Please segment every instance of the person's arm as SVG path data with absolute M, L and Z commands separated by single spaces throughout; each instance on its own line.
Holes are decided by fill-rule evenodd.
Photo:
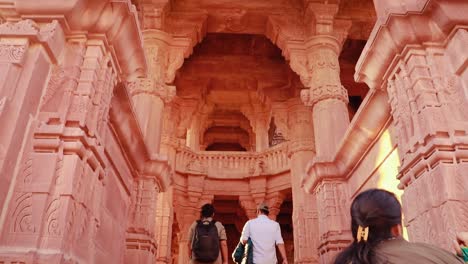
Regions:
M 227 264 L 228 262 L 228 253 L 227 242 L 226 240 L 222 240 L 220 241 L 221 247 L 221 251 L 223 264 Z
M 288 264 L 287 257 L 284 244 L 277 244 L 277 246 L 281 255 L 281 256 L 283 260 L 282 264 Z
M 282 264 L 288 264 L 288 262 L 283 238 L 282 238 L 280 225 L 277 222 L 277 228 L 275 234 L 275 242 L 281 255 L 282 259 L 283 259 Z
M 249 227 L 250 221 L 246 221 L 248 222 L 244 225 L 242 232 L 241 237 L 240 241 L 241 239 L 242 244 L 246 245 L 247 241 L 250 236 L 250 229 Z

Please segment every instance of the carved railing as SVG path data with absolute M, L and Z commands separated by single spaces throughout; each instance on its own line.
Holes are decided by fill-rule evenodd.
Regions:
M 187 147 L 183 147 L 178 150 L 176 158 L 176 171 L 180 173 L 186 173 L 206 175 L 211 178 L 243 178 L 253 176 L 278 174 L 289 170 L 290 165 L 287 153 L 288 144 L 286 142 L 270 148 L 262 152 L 245 152 L 223 151 L 193 151 Z

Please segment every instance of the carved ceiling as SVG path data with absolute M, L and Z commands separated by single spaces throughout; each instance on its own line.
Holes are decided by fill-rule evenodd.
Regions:
M 171 0 L 134 0 L 133 2 L 138 8 L 140 12 L 140 18 L 143 28 L 155 28 L 163 30 L 176 36 L 188 36 L 195 37 L 200 41 L 204 33 L 234 33 L 267 35 L 268 27 L 274 20 L 289 33 L 297 38 L 306 38 L 308 33 L 313 33 L 313 29 L 309 28 L 310 23 L 309 13 L 316 3 L 334 4 L 338 6 L 337 19 L 352 20 L 352 26 L 349 32 L 349 37 L 353 39 L 367 39 L 376 20 L 376 16 L 372 0 L 326 0 L 317 1 L 311 0 Z
M 192 56 L 186 60 L 184 64 L 177 74 L 175 81 L 178 96 L 188 98 L 205 96 L 204 100 L 209 104 L 213 104 L 226 109 L 240 109 L 241 105 L 252 103 L 260 91 L 272 101 L 283 101 L 298 95 L 299 89 L 303 87 L 298 77 L 290 68 L 281 55 L 281 51 L 264 36 L 256 35 L 216 34 L 208 34 L 202 43 L 196 47 Z
M 355 83 L 353 77 L 355 64 L 362 50 L 376 19 L 372 0 L 324 0 L 320 1 L 310 0 L 134 0 L 144 35 L 165 33 L 168 44 L 168 77 L 165 82 L 176 87 L 179 100 L 193 100 L 198 102 L 196 111 L 201 111 L 203 130 L 199 140 L 207 144 L 222 143 L 231 144 L 237 137 L 237 143 L 249 150 L 251 146 L 246 143 L 245 131 L 251 137 L 258 120 L 252 120 L 252 116 L 262 113 L 268 118 L 271 104 L 285 101 L 294 97 L 299 97 L 300 90 L 304 88 L 300 78 L 304 78 L 301 68 L 293 67 L 291 55 L 294 50 L 295 61 L 298 55 L 296 48 L 302 49 L 309 38 L 327 29 L 332 22 L 332 33 L 343 47 L 340 57 L 341 81 L 350 96 L 350 115 L 354 113 L 368 89 L 366 85 Z M 215 125 L 224 121 L 209 115 L 214 112 L 242 112 L 251 124 L 251 129 L 240 128 L 239 124 Z M 219 139 L 220 131 L 233 130 L 231 138 Z M 230 119 L 241 120 L 233 115 Z M 204 131 L 210 131 L 206 136 Z

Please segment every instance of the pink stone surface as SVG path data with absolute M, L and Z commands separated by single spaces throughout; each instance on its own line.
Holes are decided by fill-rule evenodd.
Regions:
M 246 220 L 256 217 L 256 204 L 266 202 L 270 207 L 271 217 L 281 224 L 290 263 L 329 263 L 352 239 L 349 229 L 349 203 L 359 191 L 376 186 L 400 192 L 409 239 L 448 247 L 456 232 L 468 230 L 468 181 L 466 176 L 468 116 L 467 2 L 462 0 L 384 1 L 377 0 L 319 1 L 231 1 L 205 0 L 156 1 L 136 0 L 70 1 L 5 0 L 0 10 L 0 263 L 188 263 L 187 232 L 205 202 L 216 206 L 216 218 L 226 226 L 230 256 Z

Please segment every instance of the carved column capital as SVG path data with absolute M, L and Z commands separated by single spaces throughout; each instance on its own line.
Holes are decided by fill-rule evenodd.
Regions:
M 268 204 L 270 211 L 269 209 L 270 215 L 269 213 L 270 218 L 275 219 L 277 217 L 279 213 L 284 200 L 286 197 L 284 193 L 280 192 L 275 192 L 267 195 L 266 200 L 267 206 Z
M 250 197 L 240 197 L 239 201 L 240 205 L 244 210 L 246 215 L 249 219 L 252 219 L 256 217 L 256 204 L 254 200 Z
M 140 15 L 140 23 L 143 29 L 163 29 L 165 26 L 169 8 L 168 4 L 168 0 L 159 1 L 155 3 L 142 0 L 137 0 L 133 2 L 137 5 Z
M 149 75 L 153 78 L 162 83 L 172 83 L 174 80 L 176 72 L 184 63 L 184 59 L 191 54 L 193 42 L 191 38 L 183 37 L 173 37 L 170 33 L 155 29 L 149 29 L 143 31 L 145 50 L 150 71 L 149 70 Z
M 315 30 L 316 34 L 327 34 L 333 31 L 333 24 L 334 18 L 338 11 L 339 7 L 337 4 L 312 3 L 311 3 L 308 3 L 306 11 L 307 13 L 312 14 L 315 20 Z
M 349 30 L 353 21 L 345 19 L 335 19 L 339 9 L 339 6 L 336 4 L 314 3 L 309 3 L 307 6 L 306 12 L 312 16 L 315 23 L 311 27 L 315 26 L 312 31 L 315 32 L 315 36 L 326 35 L 333 36 L 338 39 L 341 44 L 347 36 Z
M 135 81 L 130 82 L 126 83 L 131 97 L 142 94 L 146 94 L 152 96 L 156 96 L 160 98 L 166 103 L 170 103 L 176 94 L 176 87 L 174 86 L 159 83 L 152 79 L 148 78 L 140 78 Z

